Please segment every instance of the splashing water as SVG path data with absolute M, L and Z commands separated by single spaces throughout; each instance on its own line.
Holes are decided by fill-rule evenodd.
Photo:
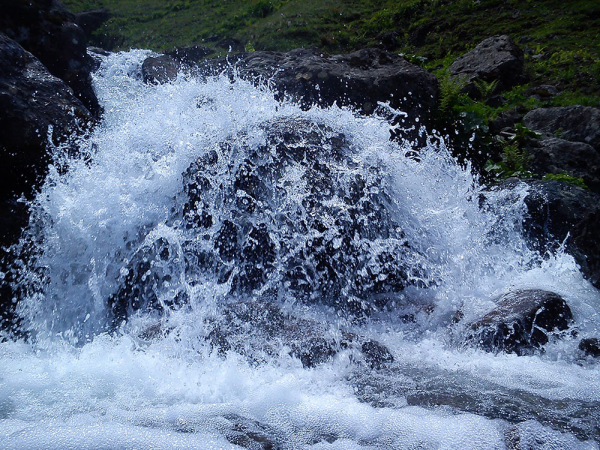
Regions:
M 292 103 L 274 101 L 271 91 L 225 77 L 186 78 L 160 86 L 143 85 L 139 71 L 145 50 L 107 56 L 96 76 L 96 90 L 106 112 L 101 125 L 77 143 L 78 153 L 67 157 L 58 148 L 55 164 L 33 206 L 32 223 L 22 245 L 30 251 L 20 282 L 25 293 L 17 308 L 29 340 L 0 343 L 0 436 L 5 448 L 482 448 L 598 448 L 600 407 L 600 366 L 575 359 L 578 340 L 573 335 L 547 345 L 545 352 L 529 356 L 495 355 L 464 347 L 452 319 L 459 310 L 467 322 L 489 312 L 500 294 L 516 288 L 546 289 L 562 295 L 571 307 L 580 337 L 600 331 L 600 295 L 582 277 L 572 257 L 566 254 L 541 255 L 529 249 L 521 235 L 525 185 L 504 191 L 487 191 L 451 158 L 443 144 L 430 142 L 413 157 L 415 144 L 389 142 L 389 124 L 377 116 L 366 118 L 336 107 L 304 111 Z M 372 366 L 356 344 L 372 340 L 385 344 L 394 361 L 380 368 Z

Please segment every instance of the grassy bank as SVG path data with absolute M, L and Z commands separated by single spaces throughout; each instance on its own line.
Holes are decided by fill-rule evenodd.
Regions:
M 235 39 L 244 46 L 258 50 L 287 50 L 298 47 L 318 47 L 328 52 L 343 52 L 383 43 L 389 49 L 424 59 L 423 65 L 428 68 L 447 67 L 451 61 L 487 37 L 497 34 L 508 34 L 526 49 L 528 60 L 527 68 L 530 84 L 554 84 L 564 93 L 554 101 L 558 104 L 567 103 L 598 104 L 600 96 L 600 3 L 596 0 L 516 0 L 360 0 L 349 1 L 289 0 L 65 0 L 66 5 L 74 11 L 104 7 L 114 15 L 94 36 L 95 43 L 117 50 L 137 47 L 161 50 L 192 44 L 215 46 L 227 39 Z
M 497 166 L 511 160 L 522 161 L 527 159 L 506 157 L 522 155 L 527 139 L 509 143 L 503 142 L 490 132 L 490 124 L 502 114 L 516 112 L 522 117 L 529 110 L 540 107 L 573 105 L 600 106 L 600 2 L 596 0 L 387 0 L 333 0 L 327 1 L 307 0 L 65 0 L 66 5 L 74 11 L 105 7 L 113 17 L 93 35 L 92 43 L 109 49 L 150 48 L 158 51 L 196 44 L 214 48 L 222 54 L 232 45 L 242 49 L 284 51 L 299 47 L 317 47 L 327 53 L 341 53 L 376 45 L 403 54 L 411 61 L 436 74 L 441 82 L 441 102 L 438 114 L 438 129 L 463 128 L 459 138 L 466 140 L 475 134 L 473 155 L 480 169 L 488 162 L 494 177 L 528 173 L 522 164 L 508 164 L 509 168 Z M 523 83 L 503 93 L 501 101 L 492 102 L 486 95 L 475 100 L 459 92 L 458 87 L 448 75 L 448 68 L 453 61 L 487 37 L 500 34 L 509 34 L 525 51 L 525 75 Z M 550 84 L 558 89 L 558 95 L 542 96 L 532 94 L 533 87 Z M 455 144 L 464 147 L 466 142 Z

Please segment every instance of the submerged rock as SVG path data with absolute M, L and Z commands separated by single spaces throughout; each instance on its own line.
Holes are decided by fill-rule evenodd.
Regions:
M 490 83 L 495 81 L 499 82 L 495 91 L 501 91 L 516 85 L 521 81 L 524 65 L 524 53 L 512 40 L 509 36 L 504 35 L 500 36 L 494 36 L 484 40 L 472 50 L 459 58 L 450 66 L 450 74 L 466 79 L 468 83 L 469 93 L 478 91 L 473 83 L 479 80 Z
M 113 316 L 116 325 L 128 318 L 133 312 L 141 310 L 149 312 L 162 312 L 165 308 L 176 309 L 187 303 L 187 294 L 178 276 L 181 272 L 180 263 L 178 264 L 174 255 L 172 246 L 164 238 L 160 238 L 148 245 L 143 245 L 133 256 L 130 263 L 121 272 L 121 285 L 118 291 L 110 297 L 108 304 Z
M 600 358 L 600 339 L 596 338 L 585 338 L 580 341 L 578 348 L 582 352 L 584 356 L 590 356 L 596 358 Z
M 554 293 L 541 290 L 522 290 L 507 293 L 498 299 L 496 308 L 469 326 L 471 332 L 467 337 L 467 341 L 487 351 L 504 351 L 510 353 L 525 354 L 548 343 L 550 335 L 557 335 L 571 326 L 573 318 L 569 307 L 562 297 Z
M 286 448 L 280 441 L 279 432 L 274 428 L 252 419 L 235 414 L 229 414 L 224 416 L 231 428 L 225 431 L 225 438 L 232 444 L 250 450 L 274 450 Z
M 365 361 L 371 368 L 375 369 L 379 369 L 394 361 L 394 358 L 388 349 L 380 343 L 374 340 L 368 340 L 362 343 L 361 349 L 365 359 Z
M 148 84 L 163 84 L 175 80 L 182 67 L 181 63 L 173 57 L 168 55 L 161 55 L 153 57 L 149 57 L 143 62 L 141 71 L 144 82 Z

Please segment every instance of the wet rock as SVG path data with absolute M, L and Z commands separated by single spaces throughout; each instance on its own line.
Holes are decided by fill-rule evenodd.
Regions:
M 9 245 L 15 241 L 26 222 L 27 216 L 24 204 L 16 201 L 23 194 L 29 200 L 46 173 L 50 157 L 47 150 L 48 140 L 54 144 L 61 142 L 71 133 L 87 128 L 93 121 L 91 114 L 68 86 L 61 80 L 50 74 L 40 61 L 7 36 L 0 34 L 0 127 L 0 150 L 2 157 L 0 168 L 0 194 L 2 213 L 2 226 L 0 230 L 0 245 Z
M 530 157 L 529 169 L 533 172 L 542 175 L 549 173 L 552 174 L 560 174 L 565 173 L 577 178 L 582 178 L 585 184 L 593 191 L 597 193 L 600 192 L 600 153 L 591 146 L 581 142 L 573 142 L 556 138 L 547 138 L 538 141 L 536 146 L 531 146 L 528 150 Z
M 389 350 L 382 344 L 374 340 L 368 340 L 363 342 L 361 348 L 363 354 L 366 362 L 371 368 L 375 369 L 379 369 L 390 363 L 394 361 L 393 357 Z
M 120 286 L 116 293 L 109 298 L 108 305 L 112 312 L 114 325 L 118 325 L 137 311 L 161 313 L 165 309 L 177 309 L 188 303 L 187 293 L 181 284 L 179 275 L 182 271 L 183 263 L 170 243 L 162 237 L 149 244 L 144 244 L 133 256 L 130 262 L 121 269 Z
M 162 55 L 154 57 L 149 57 L 142 63 L 142 73 L 143 81 L 148 84 L 163 84 L 175 80 L 182 67 L 181 63 L 173 57 L 168 55 Z
M 291 354 L 301 360 L 303 366 L 308 368 L 313 367 L 328 361 L 337 353 L 335 346 L 330 342 L 325 339 L 320 337 L 312 338 L 305 342 L 300 346 L 294 346 Z
M 541 134 L 546 137 L 557 137 L 569 141 L 586 143 L 600 152 L 600 108 L 580 106 L 569 106 L 565 107 L 556 107 L 535 109 L 524 116 L 524 122 L 527 127 Z
M 328 338 L 325 330 L 322 325 L 312 320 L 302 319 L 282 311 L 281 307 L 270 301 L 250 300 L 237 300 L 223 306 L 222 315 L 214 319 L 208 326 L 212 328 L 206 338 L 212 350 L 224 355 L 231 350 L 245 356 L 253 363 L 259 363 L 263 361 L 266 355 L 277 356 L 283 349 L 287 348 L 290 355 L 299 359 L 304 367 L 314 367 L 330 360 L 339 350 L 340 346 L 334 339 Z
M 600 287 L 600 244 L 597 239 L 600 234 L 600 196 L 595 193 L 564 182 L 554 181 L 533 181 L 528 183 L 530 187 L 529 193 L 525 199 L 528 210 L 523 226 L 532 246 L 543 253 L 547 251 L 555 251 L 566 239 L 566 251 L 572 255 L 580 266 L 583 273 L 596 287 Z
M 383 307 L 389 299 L 409 285 L 422 283 L 421 255 L 411 248 L 389 210 L 393 203 L 381 186 L 383 180 L 374 167 L 368 176 L 354 174 L 344 169 L 356 165 L 350 157 L 352 152 L 343 136 L 311 123 L 293 119 L 286 119 L 264 125 L 266 144 L 247 152 L 243 139 L 224 143 L 219 151 L 225 161 L 232 161 L 227 180 L 217 168 L 222 164 L 220 155 L 210 154 L 193 164 L 184 175 L 184 217 L 185 227 L 205 236 L 212 243 L 216 253 L 205 266 L 201 265 L 198 254 L 188 256 L 196 261 L 196 269 L 215 274 L 221 283 L 231 283 L 232 294 L 249 295 L 260 292 L 289 295 L 308 303 L 324 303 L 344 311 L 360 314 Z M 291 191 L 285 178 L 294 172 L 300 178 L 303 189 Z
M 554 293 L 540 290 L 520 290 L 505 294 L 498 299 L 496 308 L 469 326 L 470 330 L 467 340 L 477 346 L 487 351 L 504 351 L 509 353 L 526 354 L 534 349 L 539 348 L 549 342 L 549 335 L 556 335 L 560 332 L 568 329 L 572 322 L 572 312 L 562 297 Z
M 87 40 L 83 29 L 78 25 L 75 15 L 68 11 L 59 0 L 33 0 L 29 1 L 7 0 L 2 3 L 2 14 L 0 14 L 0 30 L 40 60 L 50 73 L 66 82 L 73 90 L 75 94 L 93 114 L 98 114 L 100 110 L 98 102 L 92 87 L 90 73 L 94 65 L 93 61 L 86 52 Z
M 208 56 L 215 53 L 215 50 L 208 47 L 206 47 L 195 45 L 196 46 L 182 47 L 177 47 L 170 51 L 166 52 L 164 54 L 172 57 L 183 64 L 192 65 L 199 62 Z
M 522 50 L 506 35 L 491 37 L 483 41 L 472 50 L 459 58 L 449 67 L 452 75 L 467 79 L 469 84 L 467 87 L 470 93 L 475 93 L 477 89 L 473 83 L 478 80 L 490 83 L 498 80 L 497 92 L 507 89 L 517 84 L 521 81 L 524 65 L 524 55 Z
M 591 356 L 595 358 L 600 358 L 600 339 L 596 338 L 585 338 L 580 341 L 578 348 L 582 352 L 584 356 Z
M 234 59 L 236 67 L 242 77 L 251 79 L 268 80 L 275 87 L 279 98 L 290 96 L 306 108 L 314 105 L 329 106 L 335 103 L 339 106 L 351 106 L 366 114 L 371 114 L 380 102 L 389 102 L 391 106 L 407 113 L 409 117 L 425 117 L 427 112 L 435 108 L 438 89 L 435 77 L 419 67 L 411 64 L 396 54 L 377 49 L 365 49 L 343 55 L 326 55 L 316 50 L 299 49 L 284 53 L 258 51 L 239 55 Z M 228 66 L 230 60 L 217 59 L 207 62 L 206 69 L 219 72 Z
M 223 417 L 230 423 L 231 428 L 225 432 L 226 439 L 232 444 L 250 450 L 273 450 L 282 449 L 285 447 L 279 442 L 277 430 L 269 426 L 248 418 L 235 414 L 228 414 Z

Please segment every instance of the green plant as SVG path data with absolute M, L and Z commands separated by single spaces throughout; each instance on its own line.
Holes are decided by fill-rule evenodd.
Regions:
M 275 10 L 273 3 L 269 0 L 259 0 L 253 3 L 250 7 L 249 12 L 252 17 L 261 18 L 265 18 Z
M 448 115 L 458 103 L 462 95 L 462 91 L 468 83 L 466 78 L 462 77 L 453 77 L 448 73 L 446 73 L 439 79 L 440 83 L 440 91 L 439 112 L 443 115 Z
M 546 174 L 542 179 L 545 181 L 559 181 L 567 183 L 572 184 L 581 188 L 585 189 L 589 189 L 585 183 L 582 178 L 578 178 L 564 173 L 558 174 Z
M 526 151 L 520 148 L 516 142 L 506 142 L 503 146 L 503 150 L 502 161 L 496 162 L 488 160 L 484 167 L 487 172 L 498 178 L 503 179 L 510 177 L 528 178 L 534 175 L 527 169 L 529 162 L 529 156 Z
M 514 142 L 520 147 L 521 147 L 527 144 L 533 139 L 539 139 L 542 135 L 528 128 L 520 122 L 515 125 L 515 135 L 509 139 Z
M 421 67 L 424 67 L 427 60 L 427 58 L 413 54 L 403 53 L 399 53 L 399 57 L 400 56 L 412 64 L 417 65 Z
M 474 82 L 474 83 L 480 94 L 483 99 L 487 99 L 492 96 L 498 85 L 498 80 L 496 79 L 491 82 L 487 82 L 484 80 L 478 80 Z
M 515 176 L 520 178 L 534 176 L 528 169 L 529 161 L 530 157 L 524 147 L 534 139 L 540 138 L 540 134 L 531 130 L 524 125 L 520 123 L 515 125 L 515 132 L 513 136 L 501 142 L 502 148 L 502 161 L 496 162 L 488 160 L 484 168 L 487 172 L 502 179 Z

